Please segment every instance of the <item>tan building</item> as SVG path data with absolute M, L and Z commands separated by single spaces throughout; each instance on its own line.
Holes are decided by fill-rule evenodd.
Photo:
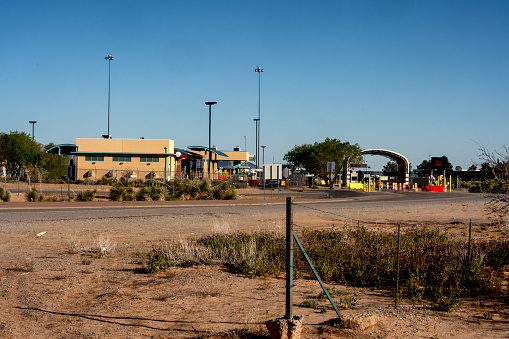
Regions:
M 76 180 L 83 180 L 88 179 L 97 180 L 103 177 L 120 177 L 141 179 L 144 180 L 154 178 L 165 178 L 170 179 L 175 176 L 176 168 L 176 164 L 173 140 L 141 139 L 100 139 L 76 138 L 76 151 L 70 153 L 76 156 L 75 164 Z
M 249 153 L 237 147 L 232 151 L 219 151 L 211 148 L 211 160 L 206 146 L 190 146 L 186 149 L 174 148 L 174 140 L 144 139 L 118 139 L 76 138 L 76 144 L 60 144 L 46 151 L 60 155 L 67 154 L 73 157 L 69 165 L 68 176 L 75 180 L 92 180 L 96 181 L 104 177 L 129 178 L 145 180 L 155 178 L 185 178 L 198 179 L 209 176 L 208 165 L 210 161 L 210 179 L 223 179 L 235 172 L 235 167 L 240 168 L 249 160 Z M 223 167 L 220 163 L 228 163 L 228 167 Z

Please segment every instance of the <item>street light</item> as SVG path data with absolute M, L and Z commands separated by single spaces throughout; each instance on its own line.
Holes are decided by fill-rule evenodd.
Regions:
M 211 106 L 217 104 L 217 102 L 205 102 L 205 104 L 209 106 L 209 131 L 208 150 L 209 154 L 208 165 L 208 176 L 210 180 L 210 171 L 211 153 Z
M 258 121 L 258 133 L 257 152 L 257 156 L 256 154 L 257 162 L 257 168 L 259 168 L 259 161 L 260 145 L 261 141 L 260 136 L 261 125 L 260 120 L 260 97 L 261 93 L 260 89 L 261 89 L 260 85 L 261 79 L 261 73 L 265 71 L 264 70 L 259 67 L 254 70 L 259 74 L 259 94 Z
M 33 142 L 35 140 L 34 131 L 34 126 L 36 122 L 37 124 L 37 121 L 30 121 L 28 122 L 32 124 L 32 138 Z
M 264 145 L 261 146 L 263 150 L 262 167 L 264 164 L 264 151 L 267 146 L 263 146 Z
M 108 90 L 108 125 L 107 136 L 103 135 L 104 138 L 111 138 L 110 131 L 110 94 L 111 74 L 111 69 L 110 64 L 111 66 L 111 61 L 115 59 L 114 58 L 111 54 L 107 56 L 106 55 L 105 60 L 108 60 L 109 75 Z
M 255 146 L 256 144 L 255 153 L 256 153 L 255 158 L 256 158 L 255 161 L 256 167 L 258 170 L 259 166 L 258 167 L 259 160 L 259 154 L 257 150 L 258 150 L 258 141 L 259 143 L 258 136 L 258 123 L 260 119 L 256 119 L 256 118 L 252 120 L 255 121 Z

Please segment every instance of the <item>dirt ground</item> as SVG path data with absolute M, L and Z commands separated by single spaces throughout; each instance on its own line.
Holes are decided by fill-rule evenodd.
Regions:
M 150 245 L 133 239 L 139 235 L 124 234 L 113 238 L 103 238 L 101 244 L 112 249 L 111 254 L 100 256 L 91 249 L 93 240 L 71 235 L 59 237 L 34 231 L 0 237 L 3 249 L 0 253 L 0 338 L 268 338 L 265 321 L 285 316 L 285 277 L 253 279 L 226 271 L 225 267 L 200 265 L 186 268 L 174 268 L 154 274 L 140 273 L 140 269 L 150 249 Z M 326 300 L 320 301 L 317 309 L 301 307 L 302 301 L 318 296 L 321 289 L 316 280 L 299 279 L 294 281 L 293 314 L 304 316 L 302 338 L 509 338 L 509 303 L 507 298 L 495 300 L 464 300 L 456 310 L 450 313 L 437 311 L 431 303 L 411 304 L 404 300 L 395 310 L 393 291 L 377 290 L 332 284 L 326 284 L 350 295 L 357 295 L 361 298 L 353 309 L 340 311 L 343 316 L 375 317 L 374 325 L 364 329 L 342 329 L 327 325 L 327 321 L 337 317 L 332 307 Z M 411 211 L 403 211 L 395 204 L 394 209 L 381 216 L 368 208 L 361 211 L 363 220 L 371 222 L 371 228 L 375 229 L 391 215 L 406 213 L 405 220 L 422 220 L 460 233 L 460 226 L 456 227 L 449 221 L 459 214 L 465 219 L 489 221 L 481 201 L 467 205 L 463 203 L 447 203 L 438 216 L 436 206 L 423 205 Z M 319 220 L 311 214 L 302 224 L 315 223 L 330 228 L 330 221 Z M 102 220 L 106 230 L 121 220 Z M 260 196 L 243 194 L 240 200 L 258 200 Z M 507 235 L 495 232 L 488 236 L 499 237 Z M 12 209 L 0 209 L 0 213 L 12 213 Z M 14 202 L 23 200 L 22 196 L 14 196 Z M 76 221 L 74 226 L 82 228 L 82 221 Z M 72 222 L 66 221 L 66 227 L 73 227 Z

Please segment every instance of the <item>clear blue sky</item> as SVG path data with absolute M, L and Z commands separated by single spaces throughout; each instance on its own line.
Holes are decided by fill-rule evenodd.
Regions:
M 266 70 L 261 75 L 261 145 L 267 145 L 264 162 L 282 162 L 283 155 L 294 146 L 323 140 L 328 137 L 359 144 L 362 149 L 383 148 L 404 154 L 415 167 L 430 156 L 448 156 L 453 165 L 467 167 L 478 159 L 478 141 L 496 150 L 506 143 L 509 119 L 509 1 L 395 1 L 113 1 L 1 1 L 0 10 L 0 132 L 15 130 L 31 133 L 30 120 L 36 120 L 35 137 L 41 143 L 73 143 L 77 137 L 99 137 L 107 132 L 108 53 L 116 58 L 111 63 L 111 133 L 114 138 L 171 138 L 177 147 L 208 144 L 208 109 L 204 101 L 218 101 L 212 109 L 212 144 L 223 150 L 239 146 L 243 149 L 246 135 L 248 152 L 255 154 L 255 119 L 258 114 L 258 66 Z M 367 156 L 366 161 L 375 168 L 385 165 L 387 158 Z

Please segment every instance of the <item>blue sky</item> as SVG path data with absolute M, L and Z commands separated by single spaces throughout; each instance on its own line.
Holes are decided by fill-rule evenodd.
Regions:
M 99 137 L 107 132 L 108 65 L 104 57 L 111 53 L 115 59 L 111 64 L 111 133 L 114 138 L 167 138 L 175 140 L 176 147 L 208 144 L 208 109 L 204 101 L 218 101 L 212 109 L 212 144 L 226 151 L 238 146 L 255 154 L 255 119 L 258 114 L 258 66 L 266 70 L 261 75 L 261 144 L 266 146 L 265 163 L 282 162 L 283 155 L 294 146 L 323 140 L 328 137 L 359 144 L 362 149 L 383 148 L 405 155 L 415 167 L 430 156 L 446 155 L 454 166 L 467 167 L 478 160 L 478 142 L 496 150 L 506 143 L 509 114 L 509 1 L 345 1 L 113 1 L 2 1 L 0 7 L 0 132 L 15 130 L 31 133 L 30 120 L 36 120 L 35 137 L 41 143 L 73 143 L 77 137 Z M 376 170 L 389 160 L 378 156 L 366 156 L 367 163 Z

